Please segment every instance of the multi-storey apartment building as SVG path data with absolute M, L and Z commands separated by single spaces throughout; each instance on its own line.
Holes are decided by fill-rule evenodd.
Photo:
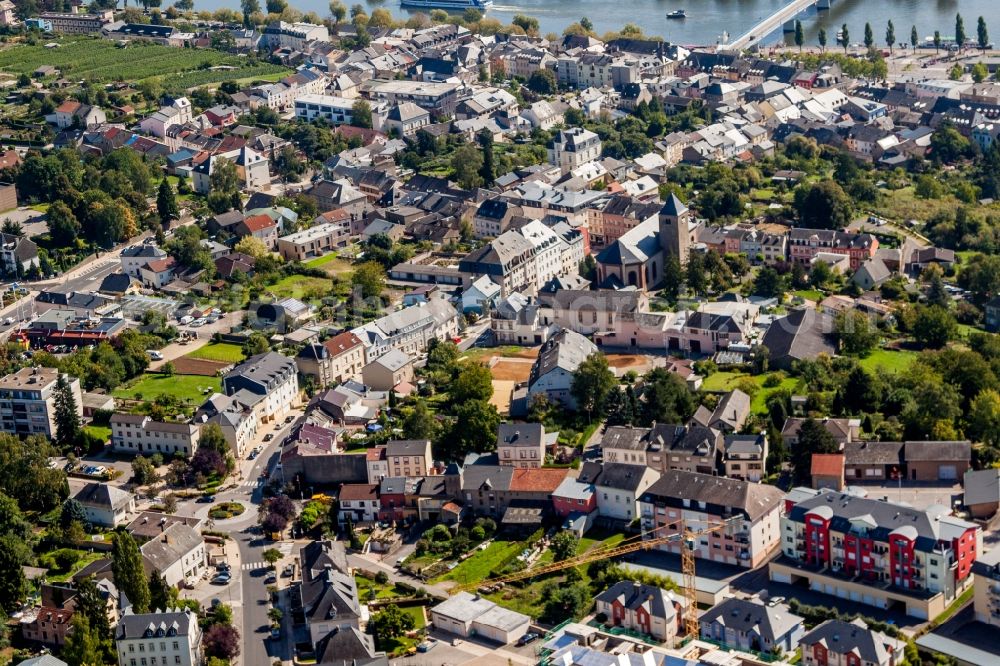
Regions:
M 662 205 L 655 202 L 643 202 L 625 194 L 616 194 L 595 203 L 587 209 L 587 222 L 591 243 L 594 247 L 603 248 L 619 239 L 622 235 L 644 222 L 657 220 Z
M 192 456 L 196 450 L 200 434 L 200 428 L 197 424 L 157 421 L 147 415 L 124 413 L 115 413 L 110 420 L 112 449 L 117 452 L 143 454 L 162 453 L 165 458 L 177 455 Z
M 38 434 L 51 438 L 55 435 L 55 401 L 59 374 L 56 369 L 40 367 L 27 367 L 0 379 L 0 431 L 23 436 Z M 78 414 L 82 417 L 82 398 L 79 379 L 64 375 L 75 402 Z
M 883 608 L 900 603 L 905 604 L 907 614 L 926 619 L 936 616 L 971 584 L 972 566 L 982 550 L 982 532 L 979 526 L 952 516 L 946 508 L 918 510 L 909 506 L 836 492 L 801 490 L 815 495 L 793 505 L 781 519 L 781 546 L 783 557 L 771 563 L 770 578 L 780 582 L 807 581 L 812 589 Z
M 362 90 L 370 99 L 382 101 L 392 104 L 407 102 L 411 102 L 437 116 L 450 116 L 454 114 L 458 99 L 459 83 L 427 82 L 407 80 L 392 80 L 374 79 L 364 82 L 361 86 Z
M 118 666 L 142 666 L 143 661 L 151 665 L 151 659 L 158 659 L 159 666 L 198 666 L 203 662 L 202 643 L 202 633 L 199 627 L 197 615 L 189 609 L 181 610 L 169 610 L 135 615 L 129 607 L 115 628 L 115 639 L 118 656 Z
M 455 308 L 444 298 L 432 298 L 427 302 L 420 302 L 385 316 L 352 330 L 365 346 L 366 360 L 369 363 L 394 349 L 406 354 L 416 355 L 423 351 L 431 339 L 446 340 L 454 338 L 458 332 L 458 314 Z
M 277 250 L 286 261 L 304 261 L 312 258 L 319 257 L 347 244 L 350 239 L 349 222 L 342 222 L 322 223 L 295 233 L 277 238 Z
M 666 472 L 640 496 L 639 507 L 642 529 L 647 539 L 682 533 L 689 522 L 692 530 L 725 523 L 722 528 L 697 538 L 694 548 L 695 557 L 753 568 L 765 562 L 779 541 L 779 518 L 783 495 L 776 487 L 679 470 L 671 470 Z M 664 550 L 680 552 L 683 540 L 679 539 L 660 546 Z
M 536 291 L 538 287 L 537 268 L 535 257 L 535 247 L 517 231 L 506 231 L 489 243 L 463 257 L 459 264 L 460 272 L 474 276 L 487 275 L 501 287 L 501 295 L 505 297 L 515 291 Z
M 236 398 L 253 409 L 259 423 L 266 423 L 284 417 L 298 398 L 299 391 L 296 366 L 294 360 L 275 352 L 268 352 L 251 357 L 243 362 L 223 377 L 223 389 L 227 395 Z
M 974 584 L 975 589 L 974 598 L 975 620 L 1000 628 L 1000 547 L 994 547 L 991 551 L 985 554 L 973 564 Z
M 305 94 L 296 98 L 294 102 L 295 118 L 310 121 L 321 118 L 334 125 L 351 124 L 353 119 L 353 106 L 358 100 L 318 94 Z
M 548 149 L 549 162 L 558 166 L 563 173 L 567 173 L 588 162 L 599 159 L 602 145 L 600 138 L 596 133 L 579 127 L 562 130 L 553 140 Z
M 329 32 L 326 26 L 302 22 L 288 23 L 281 21 L 276 21 L 266 27 L 263 34 L 268 46 L 272 48 L 285 47 L 300 50 L 308 43 L 314 41 L 329 42 Z
M 833 230 L 798 228 L 792 228 L 789 233 L 788 242 L 789 257 L 792 262 L 807 265 L 820 253 L 832 253 L 849 257 L 851 271 L 856 270 L 860 265 L 874 256 L 879 246 L 879 240 L 869 233 L 852 233 Z

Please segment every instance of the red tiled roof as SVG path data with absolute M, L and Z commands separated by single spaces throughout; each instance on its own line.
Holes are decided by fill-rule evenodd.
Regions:
M 174 257 L 168 257 L 163 259 L 148 262 L 146 266 L 149 270 L 157 273 L 162 272 L 174 267 L 176 264 Z
M 344 209 L 337 209 L 329 211 L 323 213 L 318 216 L 324 222 L 334 222 L 346 220 L 350 218 L 350 214 Z
M 366 461 L 377 461 L 386 459 L 386 448 L 383 446 L 378 446 L 366 450 Z
M 340 500 L 372 500 L 377 499 L 377 495 L 378 485 L 374 484 L 343 484 L 340 490 L 339 497 Z
M 845 454 L 836 453 L 838 454 L 813 454 L 811 464 L 811 474 L 814 476 L 840 476 L 844 474 Z
M 75 113 L 82 105 L 81 103 L 75 100 L 66 100 L 58 107 L 57 107 L 56 111 L 62 113 Z
M 277 225 L 276 224 L 273 219 L 264 214 L 247 217 L 243 222 L 244 225 L 251 233 L 263 230 Z
M 349 331 L 345 331 L 325 341 L 323 344 L 332 356 L 337 356 L 364 344 L 356 335 Z
M 537 469 L 515 469 L 510 483 L 510 491 L 529 491 L 553 493 L 568 474 L 568 469 L 552 468 L 539 468 Z

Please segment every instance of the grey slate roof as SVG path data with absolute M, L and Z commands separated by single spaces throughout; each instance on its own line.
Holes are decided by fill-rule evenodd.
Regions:
M 92 482 L 85 485 L 74 498 L 81 503 L 113 509 L 127 505 L 133 499 L 131 494 L 118 488 L 104 483 Z
M 200 533 L 183 523 L 173 523 L 168 526 L 161 535 L 143 544 L 140 549 L 145 563 L 154 571 L 161 573 L 205 541 Z
M 862 663 L 885 664 L 888 655 L 887 644 L 895 647 L 896 641 L 881 633 L 869 629 L 861 618 L 851 622 L 840 620 L 828 620 L 807 633 L 800 640 L 800 644 L 810 646 L 820 644 L 828 651 L 839 655 L 853 654 L 860 658 Z
M 769 485 L 751 483 L 739 480 L 679 470 L 668 470 L 642 494 L 641 501 L 650 503 L 668 498 L 686 499 L 744 511 L 751 520 L 756 520 L 781 504 L 785 495 L 777 488 Z
M 977 471 L 971 470 L 966 472 L 963 482 L 964 490 L 964 504 L 968 506 L 1000 502 L 1000 469 L 991 468 Z
M 177 609 L 143 614 L 134 614 L 127 612 L 121 617 L 115 631 L 116 640 L 138 638 L 143 637 L 149 629 L 156 636 L 161 630 L 164 635 L 187 635 L 192 622 L 197 623 L 197 618 L 189 609 L 181 610 Z
M 769 607 L 760 603 L 734 597 L 727 599 L 708 610 L 699 619 L 700 623 L 705 624 L 718 623 L 738 633 L 750 633 L 757 634 L 773 643 L 803 621 L 801 617 L 784 610 Z
M 498 426 L 497 447 L 506 446 L 537 448 L 542 446 L 544 431 L 543 425 L 538 423 L 503 423 Z

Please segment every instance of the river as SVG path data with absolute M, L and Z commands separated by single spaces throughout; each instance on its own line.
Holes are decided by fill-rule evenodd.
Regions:
M 525 14 L 539 19 L 542 34 L 552 32 L 561 34 L 565 27 L 585 16 L 589 18 L 598 34 L 619 29 L 627 22 L 637 23 L 648 35 L 659 35 L 671 42 L 688 45 L 715 44 L 725 30 L 733 39 L 747 31 L 760 20 L 785 4 L 785 0 L 629 0 L 618 2 L 603 0 L 495 0 L 496 4 L 486 14 L 507 23 L 517 14 Z M 829 46 L 835 47 L 835 36 L 842 24 L 847 24 L 851 41 L 858 44 L 863 40 L 864 22 L 871 22 L 876 42 L 884 45 L 887 20 L 894 21 L 897 42 L 909 42 L 911 26 L 916 26 L 921 40 L 939 30 L 944 38 L 954 34 L 955 13 L 962 13 L 967 35 L 975 39 L 977 18 L 982 14 L 992 30 L 991 39 L 1000 44 L 1000 7 L 995 0 L 833 0 L 829 11 L 819 11 L 813 6 L 801 15 L 807 45 L 815 45 L 820 27 L 827 29 Z M 289 4 L 302 11 L 315 11 L 324 17 L 328 12 L 328 0 L 289 0 Z M 239 0 L 195 0 L 195 8 L 201 10 L 228 7 L 239 10 Z M 368 0 L 364 7 L 369 10 L 376 6 L 386 7 L 397 17 L 407 16 L 407 10 L 400 9 L 399 0 Z M 689 18 L 683 20 L 668 20 L 665 14 L 676 9 L 685 9 Z M 782 39 L 781 32 L 776 32 L 764 42 L 771 45 Z M 792 43 L 792 34 L 783 36 L 787 43 Z M 344 0 L 345 5 L 351 6 L 352 0 Z

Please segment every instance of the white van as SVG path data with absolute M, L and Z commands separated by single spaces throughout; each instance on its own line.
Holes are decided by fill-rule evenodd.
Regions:
M 192 316 L 188 315 L 183 317 L 178 321 L 182 325 L 186 325 L 191 323 L 194 319 Z
M 163 356 L 162 353 L 156 350 L 146 350 L 146 352 L 152 360 L 157 361 L 163 360 Z

